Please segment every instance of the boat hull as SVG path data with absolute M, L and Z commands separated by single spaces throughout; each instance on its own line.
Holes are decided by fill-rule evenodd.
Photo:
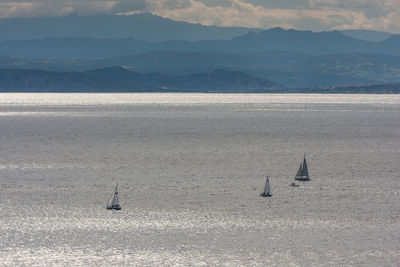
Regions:
M 106 209 L 110 210 L 114 210 L 112 209 L 117 210 L 121 210 L 121 207 L 117 206 L 111 206 L 113 207 L 107 206 Z
M 302 181 L 309 181 L 310 179 L 311 178 L 307 177 L 301 176 L 303 177 L 295 177 L 295 180 Z

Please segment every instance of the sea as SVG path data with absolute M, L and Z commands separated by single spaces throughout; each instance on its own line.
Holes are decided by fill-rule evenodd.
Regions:
M 256 94 L 190 94 L 168 93 L 118 94 L 2 93 L 0 101 L 0 266 L 400 266 L 400 95 Z M 290 187 L 305 152 L 311 181 L 298 183 L 299 187 Z M 104 209 L 117 183 L 121 211 Z M 268 175 L 273 196 L 269 198 L 259 197 Z

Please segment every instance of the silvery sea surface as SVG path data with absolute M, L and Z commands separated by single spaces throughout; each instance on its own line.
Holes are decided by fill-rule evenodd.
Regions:
M 389 95 L 177 94 L 18 94 L 0 94 L 0 265 L 19 266 L 67 265 L 72 266 L 177 266 L 397 266 L 400 258 L 400 95 Z M 306 151 L 311 181 L 301 183 L 299 188 L 289 187 Z M 105 205 L 118 182 L 121 211 L 106 210 Z M 268 174 L 273 198 L 259 197 Z

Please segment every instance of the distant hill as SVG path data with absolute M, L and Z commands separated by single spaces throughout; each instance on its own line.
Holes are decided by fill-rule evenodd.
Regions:
M 236 71 L 230 71 L 221 69 L 215 70 L 209 73 L 200 73 L 188 75 L 165 75 L 158 73 L 154 73 L 142 74 L 129 71 L 119 67 L 112 67 L 82 72 L 52 72 L 37 70 L 0 69 L 0 92 L 208 92 L 231 93 L 396 93 L 400 93 L 400 84 L 362 85 L 335 87 L 323 87 L 291 89 L 283 86 L 277 83 Z
M 316 32 L 292 30 L 286 30 L 279 28 L 274 28 L 256 33 L 250 32 L 245 35 L 233 38 L 227 45 L 227 49 L 236 52 L 251 52 L 275 50 L 288 51 L 318 55 L 353 53 L 368 53 L 394 55 L 400 55 L 400 35 L 393 35 L 381 42 L 371 42 L 352 38 L 338 31 Z
M 10 18 L 0 19 L 0 41 L 11 40 L 22 40 L 39 39 L 51 37 L 63 38 L 66 37 L 75 37 L 105 39 L 110 38 L 124 38 L 133 37 L 139 40 L 155 42 L 170 40 L 185 40 L 189 41 L 198 40 L 223 39 L 232 39 L 233 37 L 242 35 L 251 30 L 258 30 L 248 28 L 207 26 L 178 21 L 175 21 L 150 14 L 139 14 L 127 16 L 100 14 L 102 15 L 78 16 L 74 15 L 61 17 L 21 18 Z
M 143 73 L 157 72 L 170 75 L 188 75 L 198 73 L 209 73 L 216 69 L 223 69 L 237 71 L 279 83 L 285 86 L 295 88 L 330 86 L 340 86 L 358 84 L 400 83 L 400 56 L 394 56 L 375 54 L 343 54 L 317 55 L 303 54 L 294 52 L 274 51 L 255 53 L 221 53 L 177 51 L 155 51 L 141 54 L 96 60 L 48 59 L 35 59 L 4 57 L 0 57 L 0 68 L 35 69 L 53 71 L 87 71 L 93 69 L 106 68 L 110 66 L 121 66 L 128 70 Z
M 380 42 L 385 40 L 391 37 L 393 34 L 386 32 L 377 31 L 371 30 L 341 30 L 340 32 L 352 38 L 371 42 Z
M 294 88 L 308 88 L 321 87 L 344 86 L 362 84 L 377 84 L 382 83 L 373 79 L 359 77 L 352 75 L 340 74 L 334 73 L 314 72 L 303 70 L 287 70 L 253 69 L 248 69 L 246 70 L 240 69 L 238 70 L 257 77 L 259 77 L 277 82 L 289 87 Z
M 400 41 L 400 35 L 392 35 L 391 37 L 379 43 L 377 43 L 378 49 L 376 50 L 382 51 L 387 51 L 382 53 L 387 54 L 400 55 L 399 51 L 400 49 L 400 45 L 399 47 Z
M 400 94 L 400 83 L 396 84 L 380 84 L 358 85 L 351 86 L 331 87 L 314 88 L 308 89 L 299 89 L 299 91 L 306 93 L 330 93 L 334 94 L 335 93 L 346 94 L 350 93 L 365 94 Z
M 130 55 L 156 51 L 177 51 L 223 53 L 256 53 L 272 51 L 283 51 L 319 55 L 353 53 L 366 53 L 394 55 L 400 55 L 400 35 L 394 35 L 382 42 L 368 42 L 351 38 L 337 31 L 316 33 L 309 31 L 284 30 L 280 27 L 256 33 L 251 32 L 231 40 L 222 40 L 184 41 L 146 42 L 131 38 L 103 39 L 81 38 L 49 38 L 33 40 L 8 41 L 0 42 L 0 55 L 7 56 L 37 58 L 61 58 L 84 59 L 97 59 Z
M 327 55 L 311 57 L 307 59 L 294 68 L 296 69 L 311 72 L 317 72 L 329 74 L 348 75 L 357 78 L 370 79 L 380 83 L 387 83 L 400 82 L 400 56 L 396 56 L 373 54 L 336 54 L 332 55 Z
M 93 59 L 113 57 L 140 53 L 155 50 L 161 45 L 137 40 L 132 38 L 98 39 L 74 37 L 68 38 L 52 38 L 18 41 L 8 41 L 0 42 L 0 55 L 7 56 L 33 58 L 61 58 L 84 59 Z
M 237 71 L 217 70 L 210 73 L 202 73 L 182 76 L 166 75 L 156 73 L 144 74 L 128 71 L 119 67 L 113 67 L 111 68 L 101 69 L 83 72 L 51 72 L 39 70 L 30 70 L 6 69 L 0 70 L 0 92 L 241 92 L 245 93 L 256 92 L 275 92 L 287 89 L 281 85 L 261 78 L 254 77 Z
M 0 41 L 11 40 L 22 40 L 39 39 L 51 37 L 76 37 L 101 39 L 114 38 L 127 38 L 131 37 L 145 41 L 157 42 L 171 40 L 184 40 L 188 41 L 203 40 L 224 39 L 228 40 L 245 34 L 250 31 L 258 32 L 263 29 L 239 27 L 228 27 L 208 26 L 180 21 L 176 21 L 151 14 L 145 13 L 146 14 L 123 15 L 114 15 L 104 14 L 81 16 L 73 15 L 57 17 L 23 18 L 6 18 L 0 19 Z M 378 42 L 386 40 L 392 35 L 391 33 L 371 30 L 364 30 L 352 29 L 339 31 L 350 38 L 373 42 Z
M 346 53 L 365 50 L 366 51 L 372 49 L 372 44 L 368 42 L 354 39 L 345 35 L 338 31 L 322 32 L 301 31 L 295 30 L 285 30 L 281 28 L 275 28 L 263 31 L 258 33 L 250 32 L 245 35 L 233 39 L 230 45 L 235 50 L 240 51 L 245 47 L 247 51 L 262 51 L 275 50 L 292 51 L 304 53 L 317 54 Z

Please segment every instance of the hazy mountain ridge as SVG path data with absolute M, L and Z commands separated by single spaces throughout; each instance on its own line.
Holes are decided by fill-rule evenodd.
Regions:
M 360 30 L 350 29 L 348 30 L 343 30 L 339 31 L 346 35 L 355 39 L 356 39 L 373 42 L 378 42 L 383 41 L 391 37 L 393 34 L 386 32 L 371 30 Z
M 400 82 L 400 57 L 396 56 L 371 54 L 338 54 L 336 55 L 328 55 L 312 57 L 306 60 L 297 66 L 296 69 L 301 69 L 312 72 L 317 72 L 317 71 L 325 73 L 345 75 L 351 75 L 360 78 L 367 78 L 382 82 Z
M 291 30 L 285 30 L 281 28 L 273 28 L 258 33 L 250 32 L 248 34 L 238 37 L 232 39 L 232 45 L 236 50 L 240 50 L 243 47 L 247 47 L 248 52 L 253 52 L 273 50 L 277 50 L 290 51 L 302 53 L 317 54 L 346 53 L 364 50 L 368 51 L 375 48 L 373 43 L 365 41 L 354 39 L 338 31 L 318 32 Z
M 0 19 L 0 41 L 9 40 L 21 40 L 38 39 L 50 37 L 74 37 L 97 38 L 101 39 L 108 38 L 124 38 L 132 36 L 140 40 L 156 42 L 171 40 L 185 40 L 189 41 L 200 40 L 223 39 L 231 39 L 237 36 L 241 36 L 250 30 L 259 31 L 262 29 L 254 29 L 243 27 L 230 27 L 208 26 L 180 21 L 176 21 L 147 13 L 142 14 L 126 15 L 116 15 L 104 14 L 81 16 L 73 15 L 57 17 L 25 18 L 6 18 Z M 375 42 L 382 41 L 390 37 L 392 33 L 368 30 L 340 30 L 344 34 L 355 39 Z
M 93 77 L 103 81 L 100 86 L 108 85 L 112 88 L 132 89 L 146 75 L 151 75 L 156 83 L 150 84 L 147 76 L 143 89 L 164 87 L 182 89 L 176 86 L 177 80 L 188 89 L 191 81 L 198 91 L 203 88 L 202 79 L 210 80 L 213 89 L 220 90 L 217 84 L 225 78 L 224 85 L 229 86 L 229 81 L 237 87 L 240 83 L 236 79 L 242 74 L 252 76 L 250 84 L 260 78 L 253 86 L 258 89 L 262 80 L 272 81 L 293 88 L 335 87 L 359 84 L 383 84 L 400 83 L 400 35 L 392 35 L 388 38 L 378 42 L 366 41 L 349 37 L 359 34 L 381 39 L 387 35 L 381 32 L 353 31 L 341 32 L 337 31 L 319 32 L 288 30 L 277 28 L 261 31 L 257 29 L 212 27 L 169 20 L 148 14 L 139 14 L 131 16 L 100 15 L 79 17 L 71 16 L 56 18 L 0 19 L 0 40 L 5 38 L 27 36 L 35 37 L 31 40 L 16 40 L 0 41 L 0 69 L 11 69 L 44 70 L 50 72 L 59 71 L 64 72 L 60 78 L 71 84 L 69 80 L 73 76 L 87 84 L 77 84 L 78 88 L 95 85 Z M 119 66 L 131 71 L 129 77 L 136 75 L 136 84 L 126 80 L 122 73 L 117 74 L 109 66 Z M 216 77 L 214 69 L 223 69 L 231 73 L 230 81 L 223 75 L 218 76 L 218 80 L 212 80 Z M 49 37 L 37 40 L 35 36 L 47 36 L 48 32 L 57 33 L 53 36 L 76 36 L 63 38 Z M 94 68 L 96 73 L 105 68 L 103 75 L 89 75 Z M 212 37 L 220 38 L 215 40 L 198 40 Z M 127 37 L 127 30 L 131 32 L 133 37 Z M 153 38 L 157 32 L 161 32 L 157 38 Z M 213 72 L 215 76 L 203 76 Z M 126 27 L 118 28 L 123 22 Z M 139 39 L 153 40 L 153 42 L 145 41 Z M 221 40 L 227 36 L 231 36 L 226 40 Z M 180 38 L 185 40 L 171 40 Z M 36 73 L 35 78 L 41 76 Z
M 53 72 L 37 70 L 4 69 L 0 70 L 0 91 L 5 92 L 208 92 L 212 91 L 219 92 L 275 92 L 287 89 L 280 84 L 252 76 L 239 72 L 223 70 L 216 70 L 210 73 L 202 73 L 183 76 L 167 75 L 156 73 L 142 74 L 129 71 L 119 67 L 113 67 L 111 68 L 101 69 L 84 72 Z
M 324 87 L 305 89 L 299 89 L 299 91 L 306 93 L 332 93 L 346 94 L 350 93 L 369 94 L 400 94 L 400 83 L 395 84 L 380 84 L 358 85 L 351 86 L 329 87 Z
M 209 73 L 200 73 L 188 75 L 168 75 L 157 73 L 142 74 L 129 71 L 119 67 L 112 67 L 110 68 L 100 69 L 83 72 L 53 72 L 38 70 L 0 69 L 0 92 L 208 92 L 231 93 L 396 93 L 400 93 L 400 83 L 396 84 L 365 85 L 334 87 L 323 87 L 291 89 L 277 83 L 236 71 L 231 71 L 219 69 Z
M 393 35 L 388 39 L 381 42 L 370 42 L 354 39 L 336 31 L 315 33 L 310 31 L 285 30 L 280 28 L 275 28 L 256 33 L 251 32 L 231 40 L 174 41 L 167 41 L 154 43 L 142 41 L 132 38 L 100 39 L 71 37 L 67 38 L 49 38 L 32 40 L 6 41 L 0 42 L 0 55 L 36 58 L 64 58 L 87 59 L 96 59 L 138 54 L 159 50 L 168 51 L 206 52 L 221 53 L 255 53 L 273 51 L 277 50 L 317 55 L 352 53 L 368 53 L 394 55 L 400 55 L 400 35 Z
M 128 69 L 140 72 L 163 72 L 173 74 L 184 74 L 197 72 L 202 69 L 231 68 L 239 66 L 246 67 L 255 67 L 286 69 L 290 68 L 312 56 L 309 55 L 291 52 L 277 51 L 272 51 L 260 53 L 228 53 L 206 52 L 174 51 L 154 51 L 141 54 L 115 57 L 104 59 L 89 60 L 71 59 L 50 59 L 11 57 L 0 57 L 0 68 L 16 68 L 54 70 L 73 70 L 80 71 L 106 67 L 111 66 L 122 66 Z
M 114 57 L 151 51 L 156 50 L 158 45 L 153 43 L 141 41 L 133 38 L 97 39 L 78 37 L 56 38 L 52 37 L 50 38 L 27 40 L 13 40 L 0 42 L 0 55 L 8 56 L 32 58 L 58 58 L 63 59 L 67 58 L 74 59 L 90 59 Z
M 121 66 L 132 71 L 143 73 L 157 72 L 172 75 L 188 75 L 198 73 L 207 73 L 217 69 L 237 70 L 247 74 L 273 81 L 294 88 L 329 86 L 339 86 L 355 84 L 400 83 L 400 56 L 392 56 L 373 54 L 341 54 L 317 56 L 292 52 L 272 51 L 261 53 L 223 53 L 175 51 L 155 51 L 142 54 L 98 60 L 45 59 L 31 59 L 4 57 L 0 58 L 0 68 L 41 69 L 51 71 L 84 71 L 112 66 Z
M 146 13 L 127 16 L 119 15 L 110 15 L 102 14 L 98 15 L 80 16 L 73 15 L 61 17 L 21 18 L 12 18 L 0 19 L 0 40 L 21 40 L 38 39 L 52 37 L 72 37 L 97 38 L 101 39 L 108 38 L 124 38 L 133 36 L 140 40 L 155 42 L 170 40 L 196 40 L 219 39 L 229 39 L 243 34 L 250 30 L 258 30 L 249 28 L 235 27 L 228 27 L 208 26 L 173 20 Z

